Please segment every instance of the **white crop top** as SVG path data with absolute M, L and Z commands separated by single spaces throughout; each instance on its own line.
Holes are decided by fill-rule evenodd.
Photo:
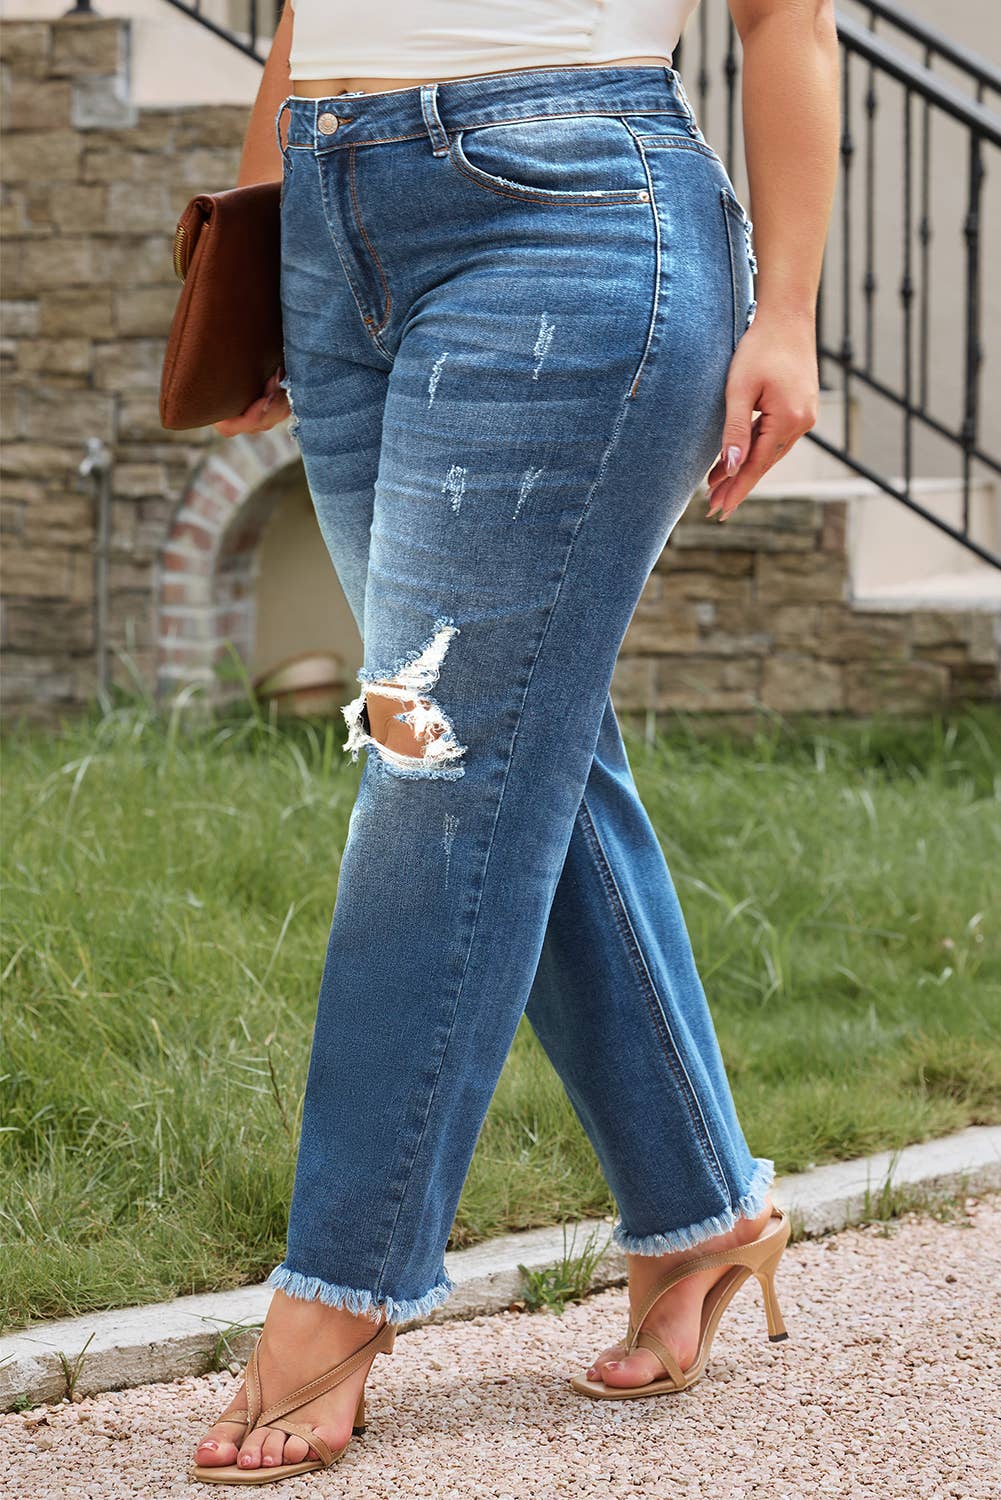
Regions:
M 522 68 L 610 62 L 632 56 L 669 62 L 682 29 L 699 0 L 420 0 L 363 0 L 359 6 L 344 0 L 287 0 L 294 11 L 289 63 L 290 79 L 392 78 L 443 79 Z

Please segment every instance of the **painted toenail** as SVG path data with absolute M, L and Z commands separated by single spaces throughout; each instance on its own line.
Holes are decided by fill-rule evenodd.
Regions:
M 218 1448 L 218 1444 L 213 1440 L 207 1440 L 200 1445 L 202 1449 L 209 1450 L 215 1450 Z
M 619 1361 L 609 1361 L 605 1363 L 607 1369 L 617 1369 L 621 1366 Z
M 587 1378 L 592 1379 L 592 1380 L 597 1378 L 597 1373 L 596 1369 L 592 1368 L 587 1371 Z
M 265 1465 L 273 1465 L 275 1461 L 274 1457 L 270 1455 L 266 1455 L 263 1461 Z

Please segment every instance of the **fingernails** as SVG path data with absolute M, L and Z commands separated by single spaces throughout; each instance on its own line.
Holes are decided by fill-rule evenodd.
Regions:
M 736 473 L 741 461 L 741 450 L 739 446 L 731 445 L 726 448 L 724 457 L 726 473 L 731 476 Z

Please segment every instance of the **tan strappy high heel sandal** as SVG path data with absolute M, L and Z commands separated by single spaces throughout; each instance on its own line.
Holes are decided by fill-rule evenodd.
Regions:
M 396 1335 L 396 1326 L 387 1322 L 382 1324 L 373 1337 L 352 1354 L 282 1400 L 263 1410 L 258 1362 L 259 1337 L 252 1351 L 245 1370 L 248 1410 L 231 1413 L 223 1420 L 242 1424 L 248 1432 L 258 1426 L 266 1426 L 303 1439 L 319 1454 L 321 1458 L 254 1469 L 241 1469 L 237 1464 L 209 1466 L 193 1465 L 187 1477 L 206 1483 L 261 1484 L 329 1467 L 344 1454 L 351 1439 L 334 1452 L 311 1427 L 286 1420 L 289 1414 L 340 1384 L 352 1373 L 379 1352 L 392 1353 Z M 365 1431 L 365 1399 L 363 1386 L 355 1413 L 352 1434 Z
M 752 1275 L 757 1278 L 763 1293 L 770 1341 L 777 1342 L 788 1338 L 775 1293 L 774 1274 L 790 1235 L 789 1215 L 775 1207 L 759 1237 L 745 1245 L 697 1257 L 677 1265 L 654 1284 L 643 1303 L 634 1324 L 631 1313 L 625 1343 L 626 1355 L 639 1346 L 652 1349 L 664 1365 L 668 1377 L 657 1377 L 639 1386 L 615 1387 L 579 1376 L 568 1377 L 574 1390 L 595 1399 L 619 1400 L 682 1391 L 696 1383 L 705 1372 L 712 1340 L 723 1312 L 737 1290 Z M 661 1296 L 680 1281 L 695 1272 L 725 1265 L 732 1268 L 710 1288 L 703 1305 L 700 1338 L 694 1363 L 684 1372 L 673 1354 L 656 1335 L 642 1330 L 642 1323 Z

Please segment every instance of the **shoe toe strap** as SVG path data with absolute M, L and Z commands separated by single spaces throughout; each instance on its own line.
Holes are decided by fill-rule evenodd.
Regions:
M 245 1387 L 248 1400 L 248 1423 L 250 1428 L 256 1426 L 262 1413 L 262 1394 L 258 1362 L 258 1351 L 260 1344 L 259 1337 L 250 1354 L 245 1371 Z
M 273 1420 L 266 1424 L 259 1424 L 259 1429 L 272 1430 L 277 1429 L 288 1435 L 300 1438 L 316 1451 L 325 1466 L 330 1466 L 334 1461 L 336 1456 L 327 1443 L 309 1426 L 285 1420 Z
M 684 1374 L 678 1361 L 669 1348 L 655 1335 L 643 1329 L 634 1339 L 634 1347 L 641 1346 L 651 1349 L 659 1357 L 672 1380 L 679 1386 L 684 1383 Z

